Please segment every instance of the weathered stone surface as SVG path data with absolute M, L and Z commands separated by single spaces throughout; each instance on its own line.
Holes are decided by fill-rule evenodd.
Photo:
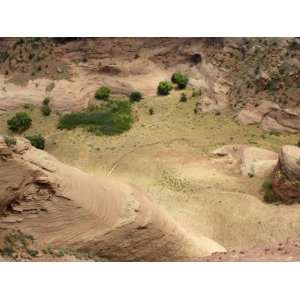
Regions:
M 255 147 L 248 147 L 243 151 L 242 158 L 241 171 L 243 175 L 247 175 L 260 176 L 262 177 L 270 175 L 273 169 L 276 165 L 278 160 L 278 154 L 272 151 Z
M 290 180 L 300 180 L 300 147 L 290 145 L 286 145 L 282 147 L 280 154 L 280 165 L 283 172 Z

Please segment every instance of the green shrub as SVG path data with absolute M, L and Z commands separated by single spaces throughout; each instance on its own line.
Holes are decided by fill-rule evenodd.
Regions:
M 178 88 L 179 89 L 183 89 L 187 86 L 188 82 L 188 77 L 185 75 L 178 72 L 177 72 L 173 74 L 171 78 L 172 82 L 176 84 Z
M 5 135 L 4 140 L 7 146 L 16 145 L 16 139 L 14 137 L 10 136 L 6 136 Z
M 186 102 L 187 101 L 187 97 L 185 93 L 182 93 L 180 98 L 180 102 Z
M 25 136 L 25 138 L 29 140 L 32 146 L 36 147 L 34 148 L 42 149 L 42 151 L 45 147 L 45 139 L 42 135 L 38 134 L 38 135 Z
M 17 112 L 15 116 L 8 120 L 7 123 L 9 129 L 15 132 L 19 132 L 20 133 L 26 130 L 31 127 L 32 121 L 32 120 L 29 115 L 25 112 Z
M 271 181 L 265 181 L 263 184 L 262 189 L 263 187 L 264 197 L 264 201 L 268 203 L 271 203 L 275 201 L 273 191 L 273 186 Z
M 167 81 L 163 81 L 161 82 L 160 82 L 158 86 L 157 91 L 159 95 L 168 95 L 171 90 L 172 90 L 172 86 L 171 82 Z
M 50 101 L 50 97 L 45 97 L 43 101 L 43 105 L 49 105 Z
M 142 99 L 142 95 L 139 91 L 135 91 L 131 93 L 129 97 L 130 99 L 130 101 L 135 102 L 137 102 L 141 100 Z
M 154 109 L 153 108 L 149 108 L 149 115 L 153 115 L 154 113 Z
M 44 116 L 49 116 L 51 113 L 51 109 L 49 105 L 47 105 L 43 104 L 41 108 L 41 111 Z
M 95 98 L 99 100 L 108 100 L 110 95 L 111 91 L 108 87 L 104 86 L 102 87 L 101 87 L 97 90 L 95 94 Z
M 77 127 L 85 127 L 91 132 L 97 135 L 115 135 L 123 133 L 125 131 L 129 130 L 133 122 L 133 120 L 130 103 L 126 101 L 116 101 L 112 102 L 109 102 L 99 108 L 95 108 L 81 112 L 76 112 L 67 114 L 62 116 L 59 121 L 58 128 L 61 129 L 73 129 Z

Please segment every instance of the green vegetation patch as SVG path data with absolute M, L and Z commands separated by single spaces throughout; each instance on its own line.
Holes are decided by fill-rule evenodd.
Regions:
M 264 201 L 268 203 L 272 203 L 275 202 L 273 191 L 273 186 L 271 181 L 265 181 L 263 184 L 262 189 L 263 187 L 264 197 Z
M 168 95 L 172 89 L 173 87 L 172 88 L 172 83 L 168 81 L 161 81 L 158 86 L 157 91 L 158 94 L 161 95 Z
M 186 88 L 186 87 L 188 83 L 188 77 L 186 75 L 179 73 L 181 72 L 177 72 L 173 74 L 171 78 L 172 82 L 176 84 L 178 89 L 182 89 Z
M 101 87 L 97 90 L 95 94 L 95 98 L 99 100 L 108 100 L 110 96 L 111 91 L 109 87 L 103 86 Z
M 26 130 L 31 126 L 32 120 L 30 116 L 25 112 L 18 112 L 12 118 L 7 121 L 8 128 L 13 131 L 16 132 L 22 132 Z
M 25 138 L 29 140 L 32 146 L 33 146 L 38 149 L 42 149 L 42 151 L 45 147 L 45 139 L 42 135 L 38 134 L 38 135 L 25 136 Z
M 17 142 L 15 138 L 11 136 L 6 136 L 5 135 L 4 140 L 7 146 L 9 146 L 16 145 L 16 141 Z
M 129 101 L 115 101 L 113 102 L 109 102 L 98 108 L 93 108 L 92 110 L 88 110 L 81 112 L 76 112 L 67 114 L 62 116 L 59 121 L 58 128 L 61 129 L 73 129 L 77 127 L 85 127 L 91 132 L 97 135 L 117 135 L 129 130 L 133 122 L 132 110 Z
M 137 102 L 141 100 L 142 98 L 142 94 L 138 91 L 133 91 L 130 95 L 129 97 L 131 102 Z

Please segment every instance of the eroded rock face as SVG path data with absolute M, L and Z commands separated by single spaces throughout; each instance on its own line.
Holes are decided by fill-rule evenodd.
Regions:
M 238 121 L 244 125 L 261 124 L 262 128 L 267 132 L 276 133 L 295 133 L 300 130 L 300 108 L 288 109 L 281 109 L 278 105 L 273 103 L 269 101 L 263 101 L 261 105 L 255 106 L 251 104 L 247 106 L 239 112 L 238 117 Z
M 197 239 L 189 235 L 164 212 L 157 207 L 139 190 L 133 186 L 104 177 L 95 177 L 60 162 L 46 152 L 33 148 L 26 139 L 18 139 L 16 144 L 8 147 L 2 137 L 0 138 L 0 239 L 11 230 L 19 230 L 33 236 L 40 249 L 51 247 L 57 249 L 70 249 L 91 252 L 101 257 L 107 257 L 111 260 L 137 261 L 194 260 L 202 256 L 217 251 L 226 251 L 222 246 L 207 238 Z
M 282 147 L 279 157 L 279 162 L 277 166 L 272 175 L 272 191 L 273 197 L 272 201 L 276 202 L 276 201 L 285 203 L 287 204 L 300 203 L 300 148 L 295 146 L 286 145 Z

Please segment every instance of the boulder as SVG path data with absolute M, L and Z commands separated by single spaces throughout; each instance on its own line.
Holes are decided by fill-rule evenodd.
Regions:
M 269 176 L 272 172 L 276 165 L 278 161 L 278 154 L 272 151 L 255 147 L 247 147 L 243 152 L 242 156 L 241 171 L 243 175 L 249 175 L 261 177 Z
M 263 178 L 270 176 L 276 165 L 278 161 L 278 154 L 272 151 L 264 149 L 240 144 L 234 145 L 226 145 L 215 150 L 210 153 L 222 158 L 230 158 L 234 160 L 238 165 L 241 171 L 242 175 L 247 176 L 255 176 Z
M 280 154 L 280 166 L 283 173 L 291 180 L 300 180 L 300 147 L 290 145 L 286 145 L 282 147 Z
M 266 201 L 271 202 L 279 202 L 287 204 L 300 203 L 300 148 L 295 146 L 286 145 L 281 148 L 279 157 L 279 161 L 277 165 L 272 174 L 271 181 L 271 191 L 268 192 Z

